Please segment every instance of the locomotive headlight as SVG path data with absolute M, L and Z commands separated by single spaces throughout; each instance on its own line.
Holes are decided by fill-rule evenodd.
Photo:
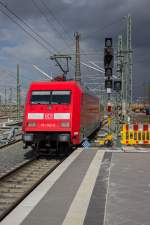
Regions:
M 70 127 L 70 122 L 68 121 L 64 121 L 62 122 L 61 123 L 61 127 L 68 128 Z
M 36 125 L 36 122 L 35 122 L 31 121 L 33 122 L 28 122 L 28 127 L 36 127 L 37 123 Z

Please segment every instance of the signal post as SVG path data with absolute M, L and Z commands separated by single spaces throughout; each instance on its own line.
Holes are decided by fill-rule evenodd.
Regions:
M 114 60 L 113 45 L 112 38 L 105 38 L 105 42 L 104 55 L 104 61 L 105 77 L 105 88 L 108 95 L 107 107 L 108 121 L 108 129 L 110 134 L 112 132 L 110 131 L 112 118 L 111 117 L 112 111 L 112 107 L 110 101 L 110 94 L 112 93 L 113 83 L 112 77 L 113 73 Z

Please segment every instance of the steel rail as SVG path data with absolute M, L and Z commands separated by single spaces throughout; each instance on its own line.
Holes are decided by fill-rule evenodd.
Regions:
M 0 221 L 2 221 L 22 200 L 49 175 L 64 159 L 34 159 L 29 160 L 31 161 L 27 161 L 18 167 L 9 172 L 1 177 L 0 178 Z
M 6 144 L 2 144 L 0 145 L 0 149 L 3 149 L 11 145 L 13 145 L 17 143 L 22 141 L 22 137 L 19 133 L 19 135 L 15 135 L 18 136 L 20 135 L 21 137 L 18 139 L 10 142 Z

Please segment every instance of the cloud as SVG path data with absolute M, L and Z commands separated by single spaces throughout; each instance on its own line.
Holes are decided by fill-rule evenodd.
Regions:
M 150 4 L 149 0 L 144 0 L 140 1 L 134 0 L 119 0 L 68 0 L 28 0 L 24 1 L 18 0 L 5 0 L 6 5 L 19 16 L 46 40 L 47 44 L 46 45 L 51 53 L 50 53 L 37 43 L 16 25 L 0 12 L 0 44 L 1 52 L 0 56 L 1 64 L 10 68 L 15 68 L 16 63 L 20 63 L 23 69 L 23 79 L 31 76 L 36 77 L 37 72 L 33 70 L 32 65 L 33 62 L 47 71 L 51 71 L 54 73 L 61 73 L 58 67 L 48 59 L 50 55 L 54 53 L 56 48 L 58 52 L 74 54 L 75 43 L 74 38 L 74 32 L 79 31 L 81 34 L 81 58 L 85 63 L 91 60 L 99 62 L 102 66 L 104 42 L 104 38 L 108 36 L 113 37 L 115 48 L 117 45 L 117 38 L 118 34 L 122 33 L 124 37 L 124 46 L 126 46 L 126 23 L 125 16 L 131 13 L 133 21 L 133 42 L 132 44 L 134 52 L 133 58 L 134 66 L 133 76 L 134 84 L 134 95 L 141 95 L 144 93 L 137 91 L 139 90 L 137 81 L 142 84 L 146 79 L 150 80 L 148 75 L 149 71 L 148 63 L 150 60 L 149 48 L 150 50 L 150 32 L 148 28 L 150 23 L 150 17 L 149 12 Z M 81 67 L 85 80 L 86 78 L 86 73 L 93 73 L 91 70 Z M 73 77 L 74 73 L 74 69 L 71 67 L 70 76 Z M 72 67 L 74 67 L 74 55 L 72 55 Z M 33 34 L 28 28 L 24 26 L 29 32 Z M 38 37 L 34 34 L 36 38 Z

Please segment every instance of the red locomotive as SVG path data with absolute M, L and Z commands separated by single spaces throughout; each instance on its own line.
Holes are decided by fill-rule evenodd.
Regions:
M 88 89 L 83 89 L 77 82 L 73 81 L 53 81 L 51 82 L 33 82 L 30 87 L 27 96 L 25 108 L 25 112 L 23 124 L 23 140 L 25 147 L 32 146 L 37 152 L 44 147 L 49 150 L 54 148 L 58 151 L 61 151 L 65 149 L 69 149 L 70 147 L 79 145 L 83 140 L 84 138 L 89 136 L 95 130 L 99 127 L 100 123 L 100 106 L 98 97 L 94 96 Z

